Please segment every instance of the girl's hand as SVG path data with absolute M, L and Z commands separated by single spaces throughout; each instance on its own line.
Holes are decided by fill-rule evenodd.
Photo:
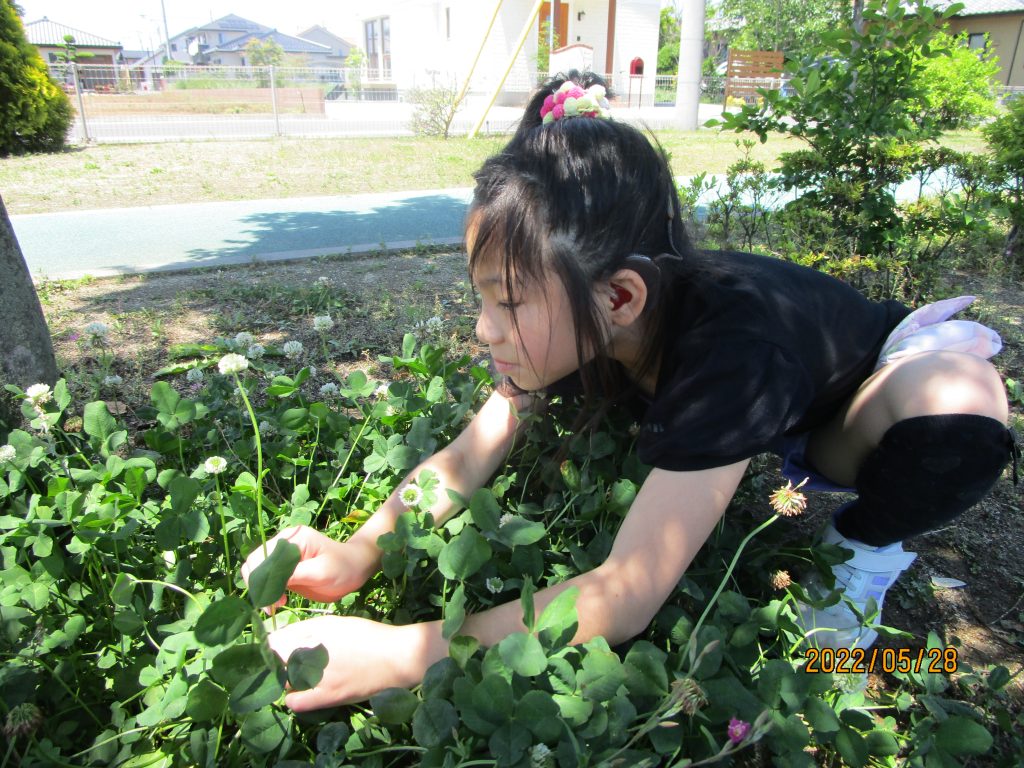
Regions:
M 321 602 L 335 602 L 350 592 L 360 588 L 370 574 L 373 564 L 368 564 L 358 549 L 332 539 L 307 526 L 296 526 L 282 531 L 267 542 L 266 550 L 269 555 L 280 540 L 287 540 L 300 548 L 300 560 L 287 584 L 287 588 L 309 599 Z M 241 569 L 241 574 L 247 585 L 251 572 L 264 560 L 263 547 L 257 547 L 246 560 Z M 283 597 L 267 610 L 285 605 L 287 597 Z
M 285 705 L 297 712 L 320 709 L 366 699 L 385 688 L 394 687 L 410 687 L 420 682 L 430 661 L 423 653 L 424 637 L 430 633 L 431 624 L 393 626 L 355 617 L 321 616 L 291 624 L 269 634 L 269 646 L 286 662 L 293 651 L 299 648 L 311 648 L 321 644 L 327 648 L 329 660 L 320 683 L 314 688 L 304 691 L 291 691 L 286 694 Z

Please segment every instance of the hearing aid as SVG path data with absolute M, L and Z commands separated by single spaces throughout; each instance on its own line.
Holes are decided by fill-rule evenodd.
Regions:
M 612 301 L 612 311 L 617 310 L 627 303 L 631 301 L 633 297 L 630 291 L 623 287 L 614 283 L 610 283 L 613 289 L 613 293 L 611 297 Z

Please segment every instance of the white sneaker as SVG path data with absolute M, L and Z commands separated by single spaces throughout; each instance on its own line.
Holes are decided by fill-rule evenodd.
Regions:
M 842 536 L 830 522 L 823 536 L 823 542 L 853 550 L 853 556 L 845 562 L 832 566 L 837 588 L 844 590 L 840 603 L 820 610 L 803 603 L 798 603 L 801 621 L 812 644 L 820 648 L 868 648 L 876 641 L 878 633 L 860 620 L 850 606 L 851 602 L 863 615 L 867 609 L 869 600 L 874 600 L 878 612 L 872 617 L 874 625 L 880 623 L 885 593 L 916 558 L 916 553 L 904 551 L 900 542 L 880 547 L 875 547 Z

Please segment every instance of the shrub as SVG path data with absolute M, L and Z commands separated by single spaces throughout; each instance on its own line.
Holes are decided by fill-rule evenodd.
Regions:
M 920 0 L 911 7 L 881 0 L 868 0 L 863 10 L 864 28 L 842 27 L 824 35 L 805 60 L 787 62 L 786 71 L 790 77 L 788 91 L 761 90 L 763 105 L 746 105 L 740 113 L 725 113 L 719 123 L 728 129 L 753 131 L 763 142 L 772 131 L 804 140 L 809 148 L 782 154 L 776 183 L 796 197 L 788 204 L 786 222 L 795 238 L 811 246 L 813 260 L 846 277 L 856 272 L 863 288 L 879 297 L 896 297 L 917 301 L 929 292 L 940 265 L 956 239 L 976 225 L 976 206 L 984 207 L 983 201 L 944 188 L 941 208 L 923 206 L 910 213 L 897 202 L 896 187 L 916 176 L 936 180 L 944 173 L 976 172 L 957 160 L 952 171 L 942 169 L 946 160 L 924 151 L 925 144 L 940 134 L 939 115 L 921 107 L 926 97 L 923 74 L 930 61 L 946 53 L 936 32 L 955 7 L 939 13 Z M 879 271 L 880 280 L 866 280 L 870 271 Z M 811 252 L 794 254 L 803 260 Z
M 967 48 L 966 33 L 955 38 L 940 32 L 933 39 L 932 46 L 939 50 L 948 51 L 948 55 L 942 55 L 926 59 L 920 73 L 923 96 L 921 110 L 935 115 L 940 127 L 946 129 L 968 127 L 996 114 L 997 99 L 995 78 L 1000 70 L 999 60 L 988 46 L 982 51 Z
M 11 3 L 0 1 L 0 156 L 43 151 L 58 151 L 64 147 L 72 118 L 71 106 L 67 95 L 51 78 L 35 47 L 28 43 L 22 24 Z
M 1005 247 L 1005 263 L 1012 272 L 1024 267 L 1024 180 L 1024 98 L 1017 98 L 1009 104 L 1008 112 L 984 128 L 984 132 L 992 150 L 993 167 L 999 176 L 998 189 L 1000 200 L 1010 220 L 1010 228 Z
M 452 123 L 463 103 L 458 98 L 457 87 L 453 84 L 447 85 L 435 85 L 429 88 L 413 88 L 408 93 L 408 99 L 415 107 L 411 123 L 412 130 L 418 135 L 439 136 L 445 139 L 449 137 Z

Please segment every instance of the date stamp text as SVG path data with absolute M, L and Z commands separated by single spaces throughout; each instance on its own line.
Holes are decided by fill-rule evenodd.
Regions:
M 923 672 L 952 674 L 958 671 L 958 649 L 953 647 L 939 648 L 893 648 L 855 649 L 808 648 L 803 652 L 806 659 L 805 671 L 812 673 L 919 673 Z

